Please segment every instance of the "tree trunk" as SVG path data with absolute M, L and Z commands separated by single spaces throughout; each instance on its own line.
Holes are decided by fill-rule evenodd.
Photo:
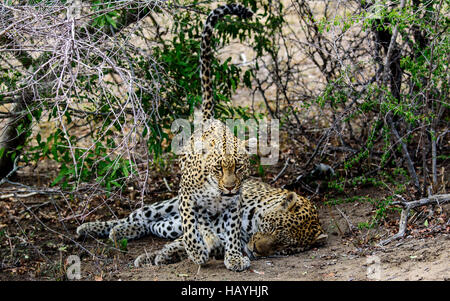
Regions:
M 12 114 L 13 116 L 7 119 L 0 124 L 0 179 L 1 179 L 8 175 L 13 171 L 14 167 L 15 158 L 20 156 L 21 148 L 24 145 L 27 134 L 30 128 L 31 123 L 30 119 L 25 117 L 27 108 L 26 104 L 32 97 L 30 92 L 23 95 L 22 101 L 15 104 L 12 110 Z M 18 131 L 19 127 L 21 130 L 20 134 Z
M 31 103 L 34 97 L 34 93 L 31 89 L 27 89 L 18 98 L 21 100 L 14 104 L 11 113 L 12 117 L 0 122 L 0 180 L 12 172 L 13 171 L 15 158 L 20 155 L 20 151 L 16 150 L 25 144 L 26 134 L 29 129 L 31 122 L 28 118 L 24 118 L 24 114 L 26 117 L 27 104 Z M 22 65 L 25 70 L 32 67 L 33 59 L 29 53 L 18 49 L 22 49 L 13 38 L 7 35 L 5 35 L 0 37 L 0 44 L 6 45 L 6 48 L 13 49 L 17 49 L 11 52 L 14 56 Z M 19 128 L 21 129 L 21 133 L 17 133 Z

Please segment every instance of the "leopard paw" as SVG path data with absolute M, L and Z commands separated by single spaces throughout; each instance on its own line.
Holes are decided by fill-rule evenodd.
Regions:
M 135 267 L 141 267 L 145 265 L 155 265 L 155 259 L 157 256 L 157 254 L 153 253 L 144 253 L 140 255 L 135 259 L 134 264 Z
M 85 223 L 77 227 L 76 231 L 77 235 L 77 238 L 80 238 L 88 235 L 90 226 L 89 223 Z
M 250 260 L 247 256 L 239 255 L 227 255 L 229 256 L 225 256 L 224 265 L 225 263 L 226 268 L 232 271 L 242 271 L 250 267 Z
M 87 222 L 77 227 L 76 231 L 77 235 L 77 238 L 80 238 L 90 236 L 99 237 L 103 237 L 107 235 L 107 230 L 109 230 L 104 228 L 106 227 L 102 227 L 102 223 L 96 222 Z

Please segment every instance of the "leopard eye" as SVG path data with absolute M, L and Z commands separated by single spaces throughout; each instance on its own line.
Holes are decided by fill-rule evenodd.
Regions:
M 268 231 L 267 232 L 268 234 L 273 235 L 274 235 L 274 233 L 278 230 L 276 228 L 272 228 Z
M 274 227 L 276 228 L 272 228 L 270 233 L 271 235 L 275 235 L 276 232 L 279 232 L 283 230 L 283 229 L 279 227 Z

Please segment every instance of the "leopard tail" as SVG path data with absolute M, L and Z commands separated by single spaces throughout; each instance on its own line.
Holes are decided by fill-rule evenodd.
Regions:
M 250 18 L 253 14 L 253 12 L 241 5 L 234 3 L 218 7 L 211 12 L 207 18 L 202 35 L 201 52 L 200 65 L 201 63 L 201 71 L 200 75 L 201 79 L 202 95 L 202 107 L 203 121 L 214 118 L 214 106 L 211 75 L 211 61 L 212 53 L 211 40 L 214 27 L 219 19 L 226 15 L 235 15 L 241 18 Z

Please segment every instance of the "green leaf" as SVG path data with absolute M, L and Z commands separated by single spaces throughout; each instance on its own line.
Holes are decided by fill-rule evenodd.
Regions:
M 125 177 L 128 177 L 129 176 L 129 172 L 128 171 L 127 166 L 123 166 L 122 169 L 123 172 Z
M 128 240 L 124 238 L 125 239 L 122 239 L 119 243 L 119 247 L 122 251 L 126 251 L 127 250 Z
M 70 169 L 63 165 L 58 175 L 55 179 L 50 185 L 51 186 L 53 186 L 60 182 L 64 177 L 65 176 L 69 174 L 74 170 L 72 169 Z
M 112 25 L 115 29 L 117 28 L 117 24 L 116 24 L 115 20 L 108 15 L 106 15 L 106 19 L 108 23 L 108 24 Z

